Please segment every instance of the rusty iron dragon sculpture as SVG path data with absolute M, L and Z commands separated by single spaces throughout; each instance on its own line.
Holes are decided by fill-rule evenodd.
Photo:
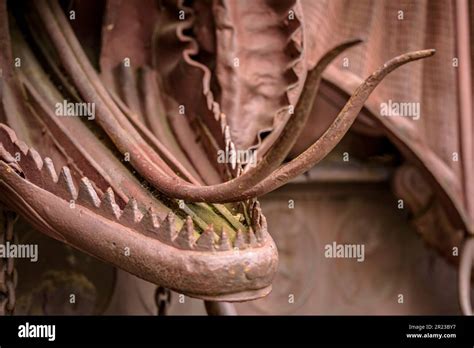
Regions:
M 1 123 L 0 128 L 0 199 L 5 209 L 19 214 L 41 232 L 151 282 L 187 295 L 211 301 L 247 301 L 269 294 L 278 261 L 278 254 L 257 198 L 277 188 L 314 166 L 334 148 L 349 129 L 369 96 L 386 75 L 404 64 L 433 55 L 435 50 L 423 50 L 403 54 L 386 62 L 357 88 L 330 127 L 312 146 L 290 162 L 283 163 L 306 124 L 324 69 L 343 51 L 357 44 L 360 40 L 344 42 L 323 55 L 314 67 L 308 71 L 294 107 L 289 104 L 280 111 L 289 116 L 277 133 L 253 148 L 260 152 L 255 166 L 244 166 L 234 160 L 224 164 L 218 163 L 216 154 L 219 149 L 235 150 L 237 145 L 232 127 L 236 120 L 229 121 L 206 86 L 193 86 L 201 95 L 201 101 L 182 101 L 162 92 L 172 84 L 151 65 L 131 66 L 121 64 L 99 74 L 97 64 L 82 45 L 65 8 L 55 1 L 42 0 L 24 3 L 20 12 L 15 4 L 2 1 L 0 8 Z M 53 108 L 64 101 L 92 103 L 95 107 L 95 119 L 88 121 L 74 117 L 58 117 Z M 177 27 L 169 26 L 167 34 L 186 42 L 187 9 L 184 5 L 167 2 L 160 18 L 183 14 L 184 21 Z M 191 64 L 197 72 L 203 64 L 191 59 L 198 53 L 192 44 L 181 50 L 182 64 Z M 284 2 L 279 10 L 282 15 L 292 9 L 291 2 Z M 301 53 L 304 48 L 293 39 L 288 46 Z M 6 300 L 3 309 L 12 309 L 13 304 Z M 105 22 L 102 30 L 116 30 Z M 110 1 L 107 10 L 114 9 L 114 2 Z M 200 74 L 202 82 L 210 77 Z

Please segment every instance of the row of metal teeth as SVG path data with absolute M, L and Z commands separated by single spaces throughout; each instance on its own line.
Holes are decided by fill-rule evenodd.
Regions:
M 68 167 L 64 166 L 58 175 L 52 160 L 47 157 L 43 159 L 35 149 L 29 147 L 23 142 L 17 139 L 15 133 L 8 127 L 0 124 L 0 158 L 18 172 L 23 174 L 28 181 L 42 188 L 71 203 L 71 207 L 77 208 L 76 205 L 87 208 L 95 213 L 148 236 L 155 238 L 169 245 L 186 250 L 221 251 L 238 250 L 259 247 L 264 243 L 267 233 L 267 225 L 258 202 L 255 202 L 251 208 L 250 214 L 252 225 L 247 232 L 238 230 L 232 243 L 227 232 L 223 228 L 218 236 L 212 225 L 208 226 L 205 231 L 200 234 L 194 230 L 192 218 L 188 216 L 180 230 L 176 229 L 175 216 L 171 211 L 163 220 L 150 208 L 142 210 L 134 198 L 129 199 L 123 210 L 119 206 L 116 202 L 113 189 L 109 187 L 104 193 L 97 193 L 92 182 L 86 177 L 80 179 L 78 190 Z M 12 154 L 20 153 L 20 161 L 16 160 Z

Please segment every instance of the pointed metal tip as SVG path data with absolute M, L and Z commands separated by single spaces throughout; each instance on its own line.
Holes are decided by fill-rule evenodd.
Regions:
M 68 167 L 64 166 L 61 170 L 58 179 L 58 187 L 60 191 L 60 195 L 65 199 L 68 200 L 76 200 L 78 196 L 78 194 L 72 178 L 72 176 Z
M 20 166 L 22 162 L 26 162 L 28 166 L 32 169 L 39 170 L 41 170 L 43 166 L 43 161 L 40 155 L 34 148 L 29 148 L 25 158 L 24 156 L 20 162 Z
M 237 232 L 234 244 L 234 248 L 236 248 L 240 250 L 245 249 L 249 246 L 248 245 L 245 240 L 245 236 L 243 232 L 239 229 Z
M 44 164 L 43 169 L 45 169 L 47 174 L 47 176 L 52 182 L 53 183 L 57 183 L 58 181 L 58 176 L 54 166 L 54 164 L 50 157 L 45 157 L 44 160 Z
M 129 199 L 124 208 L 122 214 L 120 218 L 120 222 L 125 225 L 131 227 L 133 227 L 136 223 L 140 222 L 143 217 L 143 215 L 138 206 L 137 200 L 133 197 Z
M 2 143 L 0 143 L 0 159 L 1 159 L 9 163 L 16 163 L 16 161 L 15 159 L 10 152 L 5 149 Z
M 113 189 L 110 187 L 108 187 L 102 198 L 101 210 L 109 217 L 114 217 L 117 221 L 120 217 L 121 213 L 121 211 L 115 200 L 115 195 Z
M 17 149 L 13 152 L 17 152 L 19 151 L 24 155 L 26 155 L 27 154 L 29 149 L 26 143 L 20 140 L 16 140 L 14 143 L 14 148 Z
M 213 225 L 209 225 L 201 235 L 198 239 L 196 243 L 196 248 L 197 250 L 208 251 L 214 251 L 216 250 L 216 246 L 215 244 L 218 239 L 217 235 L 214 231 Z
M 91 182 L 87 177 L 84 177 L 80 180 L 78 196 L 77 199 L 79 204 L 81 205 L 98 208 L 101 203 L 99 198 Z
M 194 247 L 195 242 L 196 244 L 196 239 L 194 235 L 194 230 L 193 221 L 191 217 L 187 216 L 186 220 L 183 226 L 174 241 L 174 244 L 179 247 L 183 249 L 192 250 Z
M 3 142 L 11 143 L 12 144 L 17 141 L 17 137 L 15 131 L 9 127 L 4 124 L 0 124 L 0 141 Z
M 253 227 L 249 227 L 248 233 L 249 235 L 249 243 L 250 247 L 256 247 L 258 246 L 258 242 L 254 232 L 252 228 Z
M 141 228 L 146 232 L 151 233 L 155 235 L 158 233 L 158 229 L 160 226 L 159 220 L 152 207 L 149 207 L 146 212 L 141 221 Z
M 219 250 L 222 251 L 227 251 L 232 249 L 231 242 L 226 231 L 225 231 L 223 227 L 222 230 L 219 243 Z
M 175 216 L 173 212 L 169 212 L 166 217 L 160 224 L 160 225 L 157 232 L 158 239 L 166 243 L 171 245 L 173 241 L 176 237 L 177 232 L 175 226 Z

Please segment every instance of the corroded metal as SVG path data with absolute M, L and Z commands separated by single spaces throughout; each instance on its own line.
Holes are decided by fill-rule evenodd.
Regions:
M 0 60 L 5 71 L 1 93 L 5 125 L 0 123 L 0 183 L 2 203 L 19 213 L 41 232 L 151 282 L 187 295 L 210 301 L 245 301 L 265 296 L 270 292 L 278 261 L 277 249 L 270 235 L 257 197 L 277 188 L 316 164 L 336 146 L 349 129 L 371 93 L 387 74 L 407 63 L 434 55 L 434 50 L 415 51 L 401 55 L 387 62 L 360 84 L 327 131 L 307 150 L 291 162 L 282 164 L 306 125 L 325 68 L 342 52 L 359 43 L 358 39 L 346 41 L 323 54 L 312 69 L 305 70 L 297 94 L 286 85 L 284 95 L 295 102 L 293 115 L 291 105 L 285 108 L 286 120 L 265 145 L 264 153 L 253 168 L 244 168 L 233 162 L 222 165 L 208 148 L 237 149 L 232 136 L 234 119 L 228 124 L 210 90 L 210 70 L 190 57 L 198 52 L 195 44 L 182 50 L 183 61 L 202 72 L 202 98 L 197 102 L 190 100 L 190 121 L 180 119 L 168 120 L 168 114 L 176 113 L 178 99 L 161 92 L 161 79 L 169 72 L 164 64 L 152 69 L 144 62 L 152 59 L 136 56 L 143 64 L 134 70 L 126 66 L 112 67 L 101 76 L 90 60 L 70 22 L 58 2 L 42 0 L 28 3 L 29 14 L 21 24 L 11 23 L 11 31 L 4 26 L 1 39 L 6 49 Z M 92 122 L 58 119 L 53 110 L 55 104 L 67 99 L 93 104 L 97 112 Z M 285 54 L 300 56 L 303 51 L 293 34 L 300 21 L 285 23 Z M 190 43 L 183 30 L 193 21 L 184 20 L 177 24 L 173 34 L 180 43 Z M 24 57 L 23 69 L 12 70 L 10 46 Z M 220 306 L 209 302 L 209 312 L 230 312 L 227 305 Z M 273 9 L 280 14 L 282 8 L 299 8 L 293 0 Z M 6 3 L 2 3 L 0 14 L 3 25 L 8 22 Z M 296 74 L 296 60 L 282 71 Z M 187 11 L 181 0 L 171 8 Z M 216 6 L 217 17 L 227 21 L 220 11 L 222 6 Z M 113 88 L 114 72 L 118 74 L 118 88 Z M 113 30 L 113 25 L 104 23 L 104 33 Z M 38 47 L 32 51 L 27 41 L 34 40 Z M 108 6 L 109 10 L 120 10 L 118 3 Z M 50 72 L 61 87 L 57 87 L 49 77 Z M 26 40 L 23 31 L 32 37 Z

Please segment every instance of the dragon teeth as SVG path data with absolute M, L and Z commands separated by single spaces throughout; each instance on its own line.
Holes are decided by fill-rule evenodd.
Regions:
M 248 247 L 248 244 L 246 243 L 244 234 L 240 229 L 237 231 L 236 238 L 234 244 L 234 248 L 236 248 L 240 250 L 244 249 Z
M 158 236 L 160 240 L 164 242 L 171 243 L 175 238 L 177 231 L 176 233 L 175 224 L 175 217 L 174 215 L 171 211 L 161 223 L 158 229 Z
M 249 227 L 248 233 L 249 235 L 249 243 L 250 247 L 254 247 L 258 246 L 258 242 L 253 230 L 252 227 Z
M 2 143 L 0 143 L 0 158 L 8 163 L 14 163 L 16 162 L 14 158 L 11 154 L 11 153 L 7 151 L 4 147 Z
M 233 170 L 235 170 L 237 163 L 237 156 L 235 147 L 234 143 L 231 143 L 231 166 Z
M 189 249 L 189 250 L 193 249 L 196 239 L 194 235 L 194 228 L 192 218 L 189 216 L 187 216 L 186 220 L 183 226 L 177 236 L 173 242 L 175 245 L 183 249 Z
M 255 201 L 252 207 L 251 212 L 252 221 L 255 225 L 256 224 L 258 219 L 261 214 L 261 210 L 259 201 Z
M 102 199 L 101 209 L 100 209 L 104 214 L 107 217 L 112 217 L 118 220 L 121 214 L 121 211 L 119 207 L 116 203 L 115 200 L 114 191 L 109 187 L 106 191 Z
M 41 157 L 38 152 L 34 148 L 30 148 L 25 156 L 21 156 L 18 162 L 23 171 L 24 175 L 25 175 L 27 180 L 36 185 L 43 188 L 43 177 L 40 172 L 43 166 L 43 161 Z
M 13 156 L 15 156 L 16 152 L 20 152 L 22 155 L 26 155 L 28 149 L 27 144 L 17 139 L 16 133 L 10 128 L 2 124 L 0 127 L 0 143 L 2 143 L 6 151 L 7 151 Z M 18 147 L 20 146 L 16 143 L 20 144 L 21 148 Z
M 143 215 L 138 206 L 137 202 L 135 198 L 131 198 L 127 203 L 124 209 L 120 218 L 120 222 L 126 224 L 128 224 L 129 227 L 133 227 L 136 223 L 140 222 L 143 216 Z
M 227 233 L 224 229 L 222 229 L 221 236 L 219 244 L 219 250 L 223 251 L 227 251 L 232 249 L 231 243 Z
M 0 124 L 0 142 L 1 142 L 7 146 L 9 146 L 5 144 L 11 144 L 11 145 L 17 141 L 17 137 L 15 132 L 10 128 L 3 124 Z
M 68 167 L 64 166 L 61 170 L 58 180 L 58 186 L 60 191 L 59 195 L 63 198 L 67 200 L 76 200 L 78 196 L 76 188 L 73 181 L 72 176 Z
M 208 251 L 213 251 L 217 248 L 215 246 L 215 242 L 218 238 L 217 234 L 215 233 L 212 225 L 209 225 L 199 238 L 196 243 L 196 248 L 197 250 Z
M 44 158 L 44 164 L 43 168 L 45 169 L 48 177 L 53 183 L 57 183 L 58 182 L 58 178 L 57 173 L 55 169 L 54 164 L 50 158 L 49 157 L 45 157 L 47 158 Z
M 37 171 L 41 170 L 43 166 L 43 161 L 40 155 L 34 148 L 30 148 L 27 153 L 25 157 L 24 157 L 20 160 L 20 164 Z
M 225 126 L 224 132 L 225 140 L 225 141 L 227 144 L 230 143 L 231 139 L 230 134 L 230 130 L 229 126 Z
M 42 169 L 43 187 L 45 189 L 53 193 L 56 189 L 58 180 L 58 176 L 53 163 L 51 159 L 47 157 L 43 160 L 44 165 Z
M 15 153 L 19 152 L 20 153 L 23 155 L 27 155 L 28 151 L 28 147 L 26 143 L 20 140 L 16 140 L 13 145 L 13 151 L 11 152 Z
M 141 221 L 141 225 L 145 232 L 150 232 L 148 233 L 156 234 L 159 227 L 160 226 L 158 217 L 154 212 L 152 208 L 151 207 L 147 209 L 147 210 Z
M 253 230 L 249 231 L 249 242 L 251 245 L 256 243 L 252 239 L 252 235 L 255 237 L 258 243 L 263 243 L 266 239 L 268 234 L 267 229 L 267 222 L 265 217 L 262 213 L 259 201 L 255 201 L 252 206 L 251 211 L 251 219 L 252 223 L 251 223 Z M 255 235 L 253 232 L 254 229 Z
M 80 180 L 78 196 L 77 200 L 79 204 L 92 208 L 98 208 L 100 205 L 100 200 L 92 184 L 88 178 L 84 177 Z
M 258 242 L 262 243 L 265 242 L 266 238 L 267 230 L 265 217 L 262 214 L 261 219 L 261 224 L 257 225 L 256 228 L 256 237 L 258 241 Z

